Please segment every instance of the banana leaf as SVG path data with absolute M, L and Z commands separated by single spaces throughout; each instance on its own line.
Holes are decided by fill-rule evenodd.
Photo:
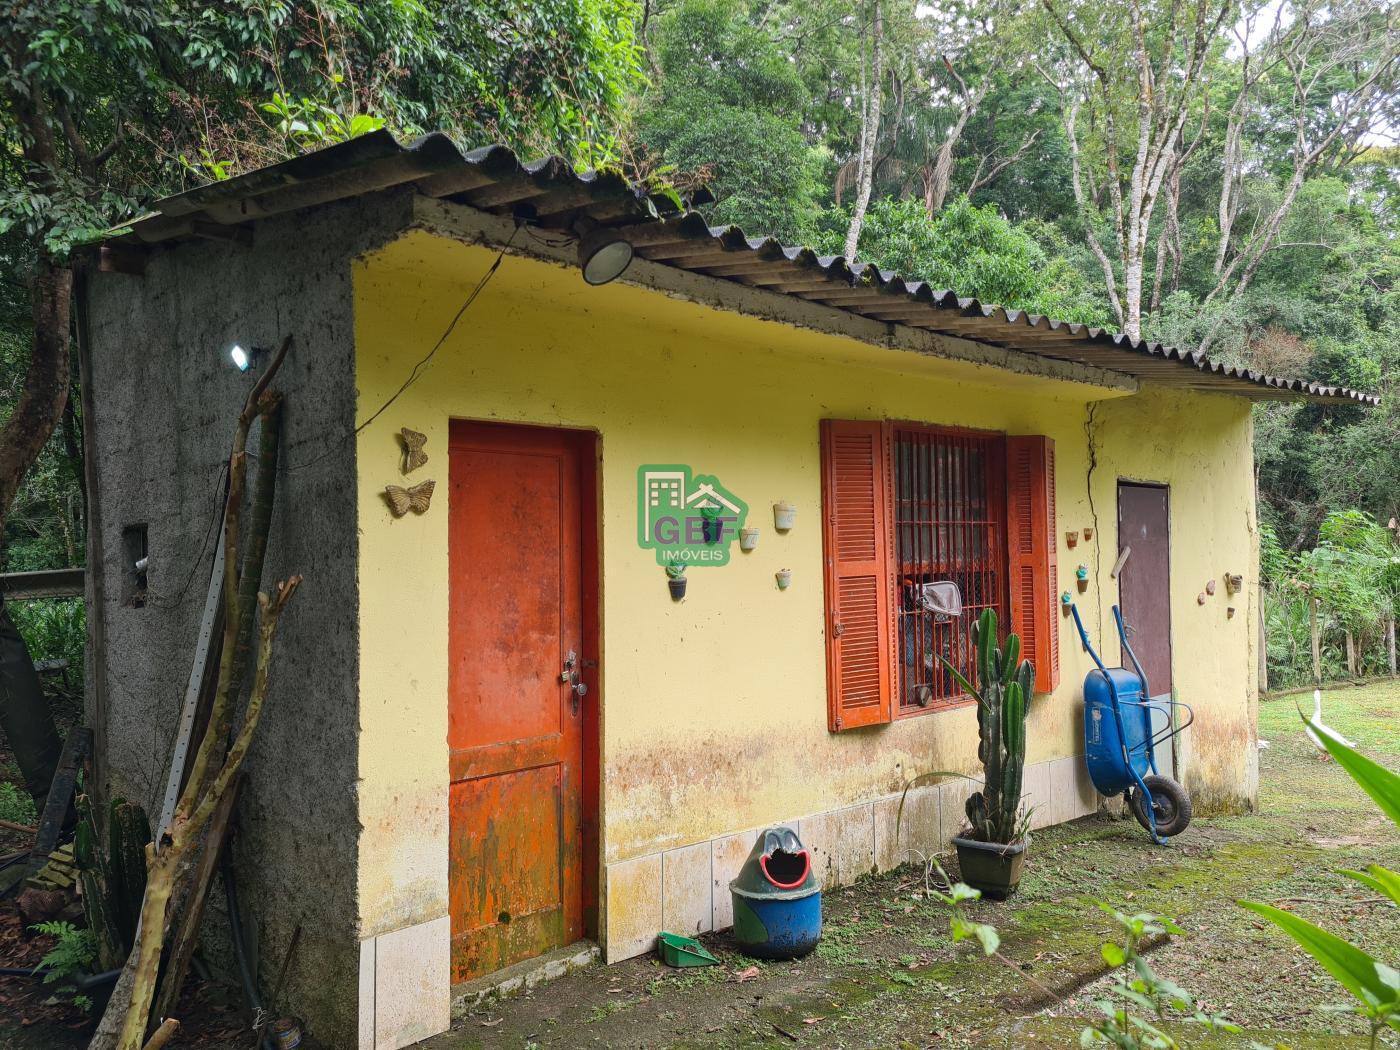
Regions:
M 1342 939 L 1284 910 L 1256 902 L 1240 901 L 1241 906 L 1266 918 L 1290 936 L 1355 997 L 1372 1009 L 1390 1006 L 1400 1009 L 1400 972 L 1376 959 Z M 1387 1019 L 1391 1027 L 1400 1030 L 1400 1017 Z

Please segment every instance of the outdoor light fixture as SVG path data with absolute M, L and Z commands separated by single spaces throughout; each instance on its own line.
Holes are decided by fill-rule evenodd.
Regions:
M 600 227 L 594 227 L 586 231 L 580 231 L 578 259 L 584 280 L 594 286 L 606 284 L 620 277 L 632 262 L 634 254 L 632 245 L 616 231 Z
M 253 366 L 266 358 L 266 350 L 260 346 L 245 346 L 235 342 L 229 349 L 229 357 L 236 368 L 241 372 L 248 372 Z

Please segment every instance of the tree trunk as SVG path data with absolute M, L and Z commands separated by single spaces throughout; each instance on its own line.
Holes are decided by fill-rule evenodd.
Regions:
M 12 750 L 28 791 L 33 798 L 37 811 L 42 813 L 60 757 L 62 745 L 51 711 L 24 641 L 15 627 L 2 598 L 0 598 L 0 729 Z
M 1393 615 L 1388 618 L 1386 627 L 1387 635 L 1388 661 L 1389 673 L 1392 678 L 1397 676 L 1396 620 Z
M 1264 588 L 1261 583 L 1257 589 L 1256 603 L 1258 628 L 1257 636 L 1258 654 L 1258 687 L 1260 692 L 1266 692 L 1269 687 L 1267 637 Z
M 1320 685 L 1322 680 L 1321 659 L 1321 641 L 1318 617 L 1318 600 L 1309 598 L 1309 620 L 1313 677 L 1315 684 Z
M 935 163 L 927 183 L 925 198 L 925 205 L 928 216 L 932 219 L 944 205 L 951 182 L 953 166 L 954 140 L 951 135 L 940 144 L 936 156 Z
M 23 479 L 60 421 L 68 397 L 70 372 L 69 353 L 71 296 L 73 281 L 72 270 L 42 256 L 35 281 L 32 314 L 34 333 L 31 359 L 15 408 L 0 432 L 0 523 L 2 527 Z
M 848 265 L 856 259 L 859 239 L 872 192 L 874 157 L 882 105 L 882 21 L 881 0 L 873 0 L 874 14 L 872 29 L 872 74 L 864 103 L 860 151 L 860 166 L 859 183 L 851 221 L 847 233 L 844 248 L 844 257 Z
M 1353 678 L 1358 675 L 1358 666 L 1355 636 L 1352 630 L 1348 629 L 1344 631 L 1345 639 L 1346 658 L 1348 673 Z

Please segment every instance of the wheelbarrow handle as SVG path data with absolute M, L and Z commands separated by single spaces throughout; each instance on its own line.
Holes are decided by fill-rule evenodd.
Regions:
M 1120 638 L 1122 648 L 1127 654 L 1142 684 L 1142 694 L 1145 698 L 1150 695 L 1146 675 L 1128 639 L 1125 626 L 1120 607 L 1115 604 L 1112 610 Z
M 1091 644 L 1077 607 L 1076 603 L 1071 603 L 1070 608 L 1084 649 L 1091 657 L 1100 671 L 1107 675 L 1107 669 Z

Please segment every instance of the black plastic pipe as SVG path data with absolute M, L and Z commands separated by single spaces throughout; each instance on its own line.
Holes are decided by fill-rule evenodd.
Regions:
M 226 845 L 220 860 L 220 872 L 224 886 L 232 944 L 241 982 L 248 1005 L 253 1013 L 255 1023 L 266 1019 L 249 962 L 244 937 L 231 856 L 231 849 Z M 266 1050 L 277 1050 L 264 1025 L 258 1032 L 260 1041 L 259 1046 Z

